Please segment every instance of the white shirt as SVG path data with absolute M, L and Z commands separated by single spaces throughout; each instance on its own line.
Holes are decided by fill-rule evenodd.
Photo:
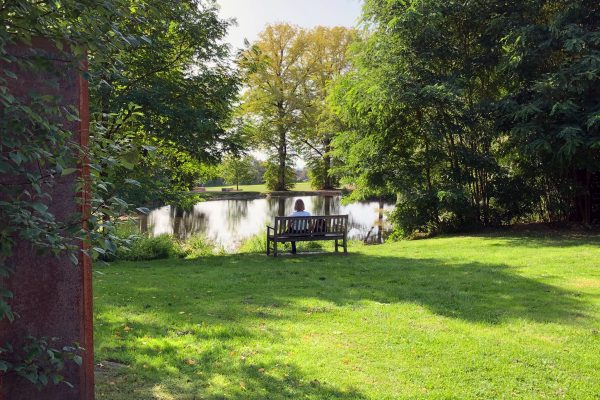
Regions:
M 291 215 L 290 213 L 290 217 L 308 217 L 312 215 L 309 212 L 305 211 L 294 211 Z
M 295 221 L 293 224 L 293 229 L 296 231 L 303 231 L 308 229 L 307 222 L 308 221 Z M 309 212 L 305 211 L 295 211 L 289 216 L 292 217 L 310 217 L 311 215 Z

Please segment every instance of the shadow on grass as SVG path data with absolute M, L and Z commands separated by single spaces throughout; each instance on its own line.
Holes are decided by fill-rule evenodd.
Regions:
M 167 398 L 187 399 L 180 393 L 199 393 L 198 399 L 364 399 L 364 395 L 351 389 L 340 389 L 306 376 L 299 366 L 285 363 L 284 359 L 257 364 L 244 360 L 244 355 L 237 353 L 243 344 L 262 340 L 283 343 L 280 332 L 267 330 L 256 338 L 257 327 L 273 319 L 292 320 L 308 312 L 296 301 L 310 299 L 329 302 L 332 308 L 369 302 L 388 303 L 415 303 L 442 317 L 492 325 L 513 319 L 568 324 L 578 323 L 584 318 L 586 305 L 576 293 L 519 275 L 507 265 L 475 262 L 451 263 L 444 260 L 353 254 L 346 257 L 282 258 L 276 259 L 253 255 L 232 255 L 209 257 L 192 261 L 173 261 L 126 263 L 118 267 L 132 277 L 130 281 L 115 279 L 110 288 L 127 294 L 127 299 L 116 296 L 104 300 L 97 307 L 96 347 L 108 358 L 128 364 L 137 370 L 136 378 L 123 371 L 111 379 L 136 392 L 124 393 L 123 398 Z M 212 343 L 208 348 L 200 349 L 187 360 L 186 349 L 194 343 Z M 143 343 L 147 337 L 161 338 L 165 343 L 153 346 Z M 115 339 L 112 335 L 124 329 L 123 323 L 131 329 Z M 162 359 L 156 366 L 144 360 Z M 222 391 L 210 392 L 221 385 Z M 99 391 L 106 390 L 106 385 L 101 385 Z M 150 393 L 159 390 L 163 395 Z M 118 315 L 135 316 L 130 319 Z M 181 338 L 188 340 L 175 344 Z M 326 308 L 317 312 L 329 312 Z M 108 315 L 118 316 L 111 320 Z
M 501 239 L 501 243 L 489 244 L 485 245 L 496 247 L 501 246 L 509 246 L 514 249 L 519 247 L 532 248 L 548 247 L 555 248 L 567 248 L 593 245 L 594 246 L 600 245 L 600 232 L 593 233 L 582 231 L 558 231 L 554 230 L 542 231 L 523 231 L 523 232 L 503 230 L 498 231 L 485 234 L 473 235 L 471 236 L 484 239 Z
M 367 398 L 354 389 L 340 390 L 325 382 L 314 379 L 310 380 L 296 367 L 290 365 L 268 364 L 236 366 L 231 364 L 215 366 L 210 357 L 201 356 L 198 366 L 181 368 L 174 372 L 172 367 L 167 370 L 163 369 L 147 368 L 142 376 L 134 376 L 128 371 L 132 368 L 139 368 L 139 365 L 126 366 L 119 368 L 96 368 L 96 378 L 105 384 L 97 386 L 96 395 L 98 399 L 118 400 L 123 399 L 167 399 L 190 400 L 194 399 L 223 400 L 305 399 L 314 400 L 332 399 L 351 400 L 363 400 Z M 273 376 L 270 371 L 285 370 L 281 376 Z M 185 383 L 177 383 L 172 380 L 174 377 Z
M 509 265 L 475 262 L 453 263 L 436 259 L 414 259 L 403 257 L 378 256 L 359 254 L 352 254 L 346 257 L 330 255 L 315 257 L 289 257 L 274 259 L 261 256 L 234 255 L 209 258 L 198 261 L 186 261 L 181 264 L 192 268 L 199 267 L 202 275 L 212 282 L 223 279 L 236 285 L 234 290 L 222 291 L 213 298 L 222 307 L 229 309 L 250 296 L 257 305 L 284 304 L 297 298 L 316 298 L 340 305 L 368 301 L 383 303 L 412 302 L 421 305 L 442 316 L 462 319 L 467 321 L 494 324 L 510 319 L 519 318 L 539 322 L 552 322 L 569 324 L 583 317 L 585 305 L 581 301 L 579 293 L 554 286 L 517 274 Z M 231 314 L 240 320 L 246 317 L 256 317 L 236 308 Z M 219 283 L 209 284 L 212 288 L 219 288 Z
M 354 267 L 343 260 L 334 260 L 328 264 L 334 269 L 322 271 L 327 279 L 332 279 L 332 282 L 320 281 L 323 287 L 317 294 L 321 298 L 340 304 L 364 300 L 370 300 L 382 303 L 411 302 L 421 305 L 441 316 L 456 318 L 471 322 L 494 324 L 507 320 L 517 318 L 540 322 L 553 322 L 569 324 L 582 316 L 584 307 L 579 298 L 579 294 L 516 274 L 507 265 L 474 262 L 455 264 L 450 264 L 434 259 L 418 260 L 406 258 L 374 257 L 355 256 L 359 260 Z

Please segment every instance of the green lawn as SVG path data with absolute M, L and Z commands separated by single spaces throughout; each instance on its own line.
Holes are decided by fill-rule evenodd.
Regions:
M 239 185 L 239 190 L 246 192 L 254 192 L 265 193 L 269 192 L 265 184 L 260 184 L 256 185 Z M 310 182 L 297 182 L 291 190 L 300 191 L 309 191 L 313 190 L 311 187 Z M 226 186 L 211 187 L 207 187 L 206 190 L 211 192 L 216 191 L 221 192 L 221 188 L 236 188 L 236 185 L 224 185 Z
M 389 399 L 418 398 L 455 399 L 542 398 L 599 399 L 600 391 L 600 239 L 596 236 L 507 236 L 488 234 L 404 242 L 369 247 L 355 246 L 348 257 L 330 255 L 271 258 L 261 255 L 228 255 L 192 260 L 169 260 L 120 264 L 95 268 L 95 337 L 97 362 L 109 360 L 97 373 L 97 399 Z

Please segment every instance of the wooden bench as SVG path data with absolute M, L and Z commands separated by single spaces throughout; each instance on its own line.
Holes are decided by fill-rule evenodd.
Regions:
M 328 240 L 335 241 L 335 253 L 339 252 L 340 242 L 343 249 L 344 254 L 347 254 L 347 237 L 348 215 L 333 215 L 329 216 L 291 217 L 275 217 L 274 227 L 267 226 L 267 255 L 271 255 L 271 242 L 273 245 L 273 254 L 276 258 L 278 254 L 277 244 L 285 242 L 320 241 Z

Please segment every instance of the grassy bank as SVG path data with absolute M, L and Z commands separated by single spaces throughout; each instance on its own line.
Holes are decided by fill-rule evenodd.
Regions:
M 245 192 L 268 193 L 269 191 L 265 184 L 259 184 L 257 185 L 239 185 L 239 190 Z M 311 187 L 310 182 L 297 182 L 291 190 L 294 191 L 309 191 L 313 190 Z M 224 188 L 231 188 L 235 189 L 237 187 L 234 185 L 225 185 L 227 186 L 209 187 L 206 188 L 207 192 L 220 192 Z
M 274 259 L 259 255 L 226 255 L 187 260 L 128 262 L 95 268 L 95 337 L 97 362 L 103 362 L 97 373 L 97 399 L 320 399 L 477 398 L 597 398 L 600 386 L 600 238 L 593 236 L 492 236 L 448 237 L 367 247 L 355 246 L 348 257 L 330 255 Z

